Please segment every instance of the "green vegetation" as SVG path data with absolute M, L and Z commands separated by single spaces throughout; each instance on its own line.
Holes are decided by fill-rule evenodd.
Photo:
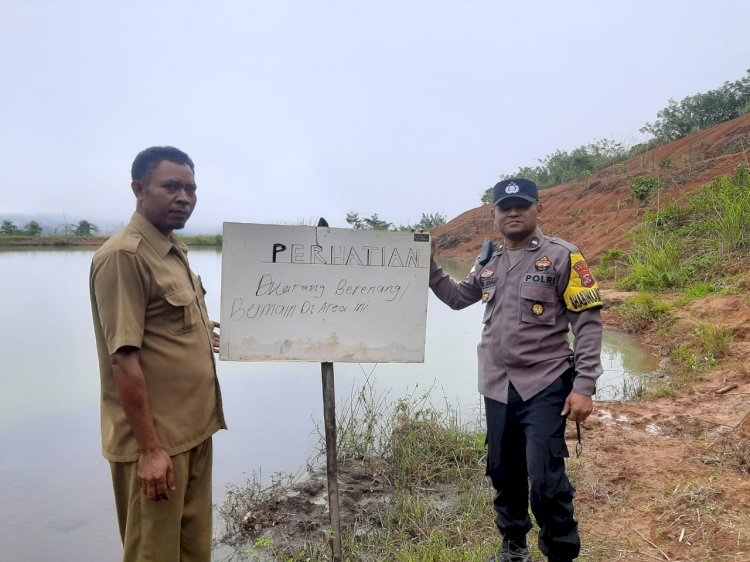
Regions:
M 632 332 L 641 331 L 653 325 L 663 325 L 672 322 L 672 318 L 669 312 L 669 306 L 659 302 L 650 295 L 645 293 L 641 293 L 621 304 L 617 310 L 623 322 L 623 328 L 628 331 Z
M 392 223 L 379 218 L 378 214 L 374 213 L 371 217 L 360 217 L 358 212 L 347 212 L 346 221 L 353 229 L 382 230 L 402 230 L 429 231 L 438 226 L 447 223 L 446 217 L 438 213 L 427 214 L 423 213 L 420 221 L 412 225 L 401 225 L 397 227 Z
M 625 268 L 627 264 L 625 254 L 617 248 L 612 248 L 600 257 L 598 264 L 593 269 L 594 277 L 601 280 L 608 279 L 613 279 L 616 281 L 619 277 L 621 271 Z
M 10 220 L 3 220 L 0 226 L 0 236 L 17 237 L 38 237 L 43 235 L 43 229 L 39 222 L 32 220 L 27 223 L 23 228 L 19 228 Z M 67 224 L 63 225 L 63 236 L 88 237 L 94 236 L 100 231 L 98 226 L 84 219 L 75 224 Z
M 515 173 L 501 173 L 499 178 L 522 177 L 534 180 L 541 189 L 575 180 L 586 180 L 595 172 L 612 166 L 614 172 L 618 163 L 656 147 L 682 138 L 693 133 L 733 119 L 750 112 L 750 69 L 744 77 L 734 82 L 727 82 L 720 88 L 684 98 L 680 103 L 670 98 L 667 107 L 657 113 L 657 119 L 652 123 L 647 123 L 640 131 L 651 136 L 646 142 L 630 147 L 609 139 L 603 139 L 587 145 L 583 145 L 570 151 L 558 150 L 538 161 L 539 165 L 520 167 Z M 733 153 L 746 150 L 750 144 L 746 138 L 733 140 L 726 148 L 724 152 Z M 661 171 L 669 171 L 673 166 L 672 160 L 659 161 Z M 482 202 L 492 202 L 492 186 L 481 195 Z M 701 145 L 701 151 L 705 152 L 705 145 Z
M 23 229 L 18 228 L 11 220 L 4 220 L 0 226 L 0 235 L 5 236 L 29 236 L 33 237 L 42 235 L 42 226 L 36 221 L 30 221 L 25 225 Z
M 670 370 L 670 376 L 660 380 L 647 394 L 654 397 L 675 396 L 681 391 L 692 391 L 691 386 L 697 374 L 716 365 L 718 361 L 728 353 L 732 344 L 733 336 L 731 329 L 707 323 L 698 323 L 693 329 L 688 342 L 680 344 L 673 348 L 670 354 L 671 363 Z
M 646 229 L 636 233 L 636 242 L 628 259 L 628 264 L 632 272 L 617 283 L 618 287 L 627 290 L 661 290 L 683 285 L 686 281 L 685 264 L 681 259 L 681 251 L 684 241 L 677 236 L 668 232 L 652 235 Z
M 739 165 L 733 177 L 720 177 L 681 207 L 672 202 L 656 213 L 646 215 L 643 226 L 634 233 L 634 247 L 626 260 L 630 273 L 616 283 L 620 289 L 655 291 L 687 287 L 698 284 L 721 285 L 730 270 L 727 266 L 730 260 L 747 254 L 750 249 L 750 166 Z
M 608 167 L 629 157 L 631 151 L 620 143 L 607 139 L 602 139 L 593 143 L 576 148 L 569 152 L 560 149 L 538 161 L 540 165 L 528 167 L 521 167 L 516 173 L 500 175 L 500 179 L 515 177 L 522 177 L 533 180 L 541 189 L 576 179 L 586 179 L 594 172 Z M 481 198 L 483 202 L 492 202 L 493 188 L 489 187 L 484 193 Z
M 80 221 L 77 225 L 68 225 L 72 227 L 72 235 L 77 236 L 83 237 L 87 237 L 96 235 L 99 231 L 99 227 L 96 225 L 84 219 Z
M 634 178 L 631 183 L 631 191 L 630 189 L 631 201 L 636 199 L 642 202 L 647 202 L 650 198 L 661 186 L 661 181 L 659 177 L 642 175 Z
M 732 330 L 725 326 L 721 326 L 705 323 L 699 323 L 695 329 L 695 335 L 701 358 L 705 361 L 707 365 L 715 365 L 717 361 L 727 355 L 730 349 L 733 338 Z
M 652 123 L 647 123 L 640 131 L 651 135 L 658 143 L 668 143 L 685 137 L 690 134 L 736 118 L 750 110 L 750 69 L 744 77 L 736 82 L 726 82 L 721 88 L 689 96 L 678 102 L 672 99 L 668 100 L 668 106 L 657 113 L 657 119 Z
M 206 235 L 184 236 L 180 236 L 180 239 L 189 246 L 222 246 L 223 237 L 220 233 L 215 235 Z

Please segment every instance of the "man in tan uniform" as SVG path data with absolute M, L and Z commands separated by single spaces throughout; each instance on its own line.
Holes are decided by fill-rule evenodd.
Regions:
M 136 198 L 136 210 L 126 228 L 109 239 L 93 256 L 90 278 L 90 291 L 101 378 L 101 425 L 104 456 L 110 461 L 119 525 L 124 548 L 123 562 L 209 562 L 211 557 L 212 500 L 211 496 L 212 436 L 218 429 L 226 429 L 213 353 L 218 350 L 217 324 L 208 319 L 201 280 L 188 267 L 187 248 L 172 232 L 184 227 L 197 201 L 193 162 L 186 153 L 172 147 L 153 147 L 140 152 L 133 163 L 131 187 Z
M 503 547 L 491 562 L 532 562 L 525 537 L 532 526 L 528 511 L 530 497 L 531 509 L 540 528 L 539 549 L 552 562 L 570 562 L 580 554 L 580 540 L 573 509 L 574 490 L 565 473 L 564 457 L 568 456 L 564 435 L 566 419 L 582 423 L 592 411 L 596 380 L 602 371 L 600 360 L 602 326 L 599 309 L 602 305 L 597 285 L 579 249 L 563 240 L 544 236 L 536 222 L 541 209 L 536 185 L 528 179 L 515 178 L 498 183 L 494 189 L 495 228 L 503 235 L 503 241 L 484 250 L 468 277 L 457 284 L 432 261 L 429 285 L 438 298 L 456 310 L 480 301 L 484 304 L 483 331 L 478 349 L 479 391 L 485 397 L 488 449 L 487 473 L 497 493 L 493 504 L 497 513 L 496 524 L 503 537 Z M 575 336 L 574 352 L 568 340 L 569 327 Z

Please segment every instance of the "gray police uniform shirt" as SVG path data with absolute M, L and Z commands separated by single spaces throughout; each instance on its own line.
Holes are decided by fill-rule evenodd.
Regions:
M 603 305 L 595 279 L 578 248 L 563 240 L 546 236 L 538 229 L 517 263 L 512 266 L 503 244 L 497 244 L 488 262 L 482 265 L 477 261 L 468 276 L 460 284 L 451 278 L 432 260 L 429 285 L 438 298 L 456 311 L 482 300 L 484 305 L 483 330 L 478 349 L 478 389 L 483 396 L 507 404 L 510 381 L 523 400 L 528 400 L 544 389 L 569 369 L 574 357 L 577 374 L 572 392 L 590 396 L 595 392 L 596 379 L 602 374 L 601 360 L 602 322 L 599 308 Z M 569 325 L 575 338 L 574 351 L 568 339 Z

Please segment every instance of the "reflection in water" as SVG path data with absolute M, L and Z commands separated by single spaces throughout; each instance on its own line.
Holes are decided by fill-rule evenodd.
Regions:
M 117 559 L 120 548 L 108 464 L 101 456 L 99 438 L 99 379 L 88 293 L 88 272 L 93 249 L 57 250 L 0 252 L 0 291 L 2 318 L 0 325 L 0 460 L 0 495 L 4 504 L 0 514 L 0 541 L 3 559 L 15 560 L 96 562 Z M 217 433 L 214 442 L 214 502 L 222 503 L 226 483 L 241 484 L 256 470 L 267 482 L 275 471 L 296 472 L 317 446 L 316 426 L 322 418 L 320 365 L 312 363 L 218 363 L 229 430 Z M 435 406 L 453 405 L 469 420 L 476 419 L 481 401 L 476 390 L 476 349 L 481 329 L 481 304 L 454 312 L 430 295 L 428 307 L 425 364 L 334 365 L 338 404 L 361 388 L 369 372 L 378 392 L 387 392 L 391 401 L 406 395 L 419 396 L 429 392 Z M 628 336 L 607 333 L 602 358 L 605 371 L 597 398 L 615 398 L 627 377 L 654 369 L 653 363 L 639 363 L 643 355 Z M 221 254 L 212 249 L 192 249 L 189 260 L 208 290 L 207 303 L 211 316 L 218 320 Z M 463 279 L 473 264 L 457 262 L 444 264 L 454 278 Z

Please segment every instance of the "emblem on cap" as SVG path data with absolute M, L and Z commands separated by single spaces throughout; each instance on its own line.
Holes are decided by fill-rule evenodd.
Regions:
M 519 191 L 519 187 L 516 183 L 512 182 L 506 186 L 505 191 L 506 194 L 514 194 L 518 192 Z
M 544 309 L 543 305 L 539 303 L 535 303 L 532 307 L 532 313 L 536 316 L 540 316 L 544 313 Z

